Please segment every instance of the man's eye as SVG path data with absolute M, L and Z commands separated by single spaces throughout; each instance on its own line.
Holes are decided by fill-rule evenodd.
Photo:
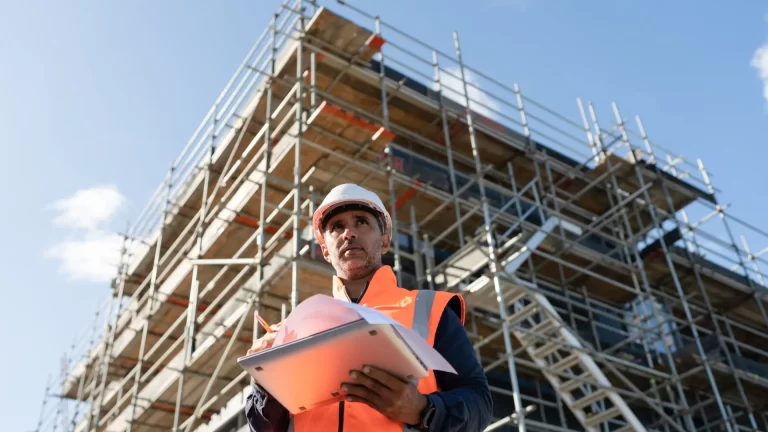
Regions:
M 333 230 L 336 231 L 334 230 L 339 230 L 343 229 L 343 226 L 340 224 L 338 223 L 333 225 Z
M 367 224 L 368 222 L 367 220 L 363 219 L 359 219 L 358 222 L 360 224 Z

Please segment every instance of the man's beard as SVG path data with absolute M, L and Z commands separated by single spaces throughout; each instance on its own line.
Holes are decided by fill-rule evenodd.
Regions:
M 345 252 L 337 254 L 337 267 L 344 273 L 346 278 L 355 279 L 366 276 L 372 271 L 376 269 L 376 263 L 374 258 L 364 246 L 359 243 L 354 242 L 345 244 L 338 250 L 342 250 L 347 246 L 352 245 L 359 246 L 358 255 L 346 257 Z

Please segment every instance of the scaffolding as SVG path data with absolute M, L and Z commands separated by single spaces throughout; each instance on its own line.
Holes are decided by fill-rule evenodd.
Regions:
M 250 380 L 235 362 L 260 334 L 253 312 L 275 323 L 307 296 L 328 291 L 333 270 L 322 258 L 310 227 L 312 212 L 325 193 L 340 183 L 356 183 L 378 193 L 393 216 L 394 248 L 384 257 L 404 288 L 460 291 L 467 301 L 467 330 L 490 382 L 494 398 L 494 422 L 487 430 L 554 431 L 768 431 L 768 321 L 764 269 L 768 248 L 753 253 L 745 239 L 768 244 L 768 234 L 726 213 L 702 161 L 690 162 L 651 141 L 639 117 L 627 122 L 614 103 L 606 120 L 591 103 L 575 102 L 576 121 L 553 111 L 524 95 L 517 84 L 500 82 L 464 64 L 458 33 L 453 35 L 455 53 L 438 51 L 357 7 L 338 1 L 333 10 L 310 0 L 284 1 L 124 238 L 123 261 L 108 305 L 97 312 L 96 328 L 81 349 L 64 361 L 62 377 L 45 391 L 60 403 L 44 402 L 37 430 L 108 431 L 194 430 L 222 432 L 248 430 L 241 410 Z

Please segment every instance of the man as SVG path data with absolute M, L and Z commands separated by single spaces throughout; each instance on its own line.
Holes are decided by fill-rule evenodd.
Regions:
M 268 432 L 346 431 L 384 432 L 410 430 L 435 432 L 440 431 L 481 432 L 491 421 L 492 402 L 487 380 L 464 329 L 464 299 L 457 294 L 427 290 L 410 291 L 398 287 L 391 267 L 382 265 L 382 256 L 389 248 L 392 236 L 391 218 L 377 195 L 357 185 L 343 184 L 333 189 L 313 215 L 313 230 L 326 260 L 334 267 L 333 294 L 336 299 L 375 308 L 421 334 L 456 369 L 457 375 L 435 370 L 416 384 L 404 381 L 382 370 L 368 366 L 350 372 L 350 378 L 342 384 L 345 400 L 291 416 L 288 411 L 255 383 L 246 403 L 245 411 L 251 430 Z M 255 342 L 248 354 L 271 347 L 275 334 L 269 333 Z

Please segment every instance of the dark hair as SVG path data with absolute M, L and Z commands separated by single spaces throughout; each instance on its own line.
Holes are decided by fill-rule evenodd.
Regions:
M 369 206 L 357 203 L 349 203 L 351 204 L 346 204 L 335 207 L 324 216 L 321 222 L 321 227 L 324 232 L 328 221 L 333 217 L 341 213 L 348 211 L 354 210 L 358 210 L 366 212 L 374 216 L 379 228 L 381 233 L 384 233 L 383 226 L 381 220 L 381 214 L 377 211 Z

